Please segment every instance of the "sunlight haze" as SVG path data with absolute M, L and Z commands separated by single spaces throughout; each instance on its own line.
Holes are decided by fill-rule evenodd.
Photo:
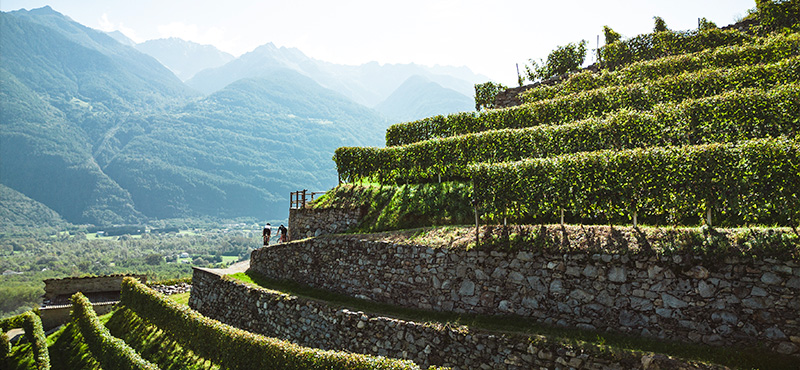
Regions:
M 683 30 L 697 27 L 697 17 L 705 17 L 720 26 L 731 24 L 756 5 L 753 0 L 667 1 L 555 1 L 545 2 L 500 0 L 496 1 L 410 0 L 401 2 L 365 1 L 229 1 L 98 1 L 53 0 L 47 1 L 4 0 L 0 5 L 3 11 L 38 8 L 47 5 L 87 26 L 105 31 L 119 30 L 137 43 L 152 39 L 176 37 L 202 44 L 210 44 L 236 57 L 270 41 L 278 46 L 297 48 L 311 58 L 342 64 L 357 65 L 369 62 L 465 66 L 496 81 L 511 85 L 516 83 L 515 62 L 522 68 L 529 58 L 542 59 L 557 46 L 586 39 L 593 50 L 605 24 L 627 37 L 652 31 L 654 16 L 662 16 L 670 29 Z

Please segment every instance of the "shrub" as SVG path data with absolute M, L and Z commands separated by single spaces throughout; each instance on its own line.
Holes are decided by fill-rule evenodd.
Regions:
M 328 370 L 343 369 L 419 369 L 413 362 L 343 352 L 327 351 L 302 347 L 293 343 L 259 335 L 235 328 L 204 316 L 186 306 L 174 302 L 133 279 L 125 278 L 122 285 L 122 302 L 125 306 L 171 335 L 175 341 L 199 355 L 225 368 L 234 369 L 251 369 L 255 368 L 276 369 L 324 369 Z
M 554 157 L 495 164 L 470 165 L 476 196 L 489 209 L 497 214 L 520 218 L 552 218 L 560 209 L 584 219 L 625 215 L 633 217 L 638 213 L 656 215 L 675 224 L 713 212 L 721 224 L 761 223 L 796 226 L 800 217 L 800 147 L 797 139 L 760 139 L 734 143 L 676 147 L 661 147 L 616 151 L 585 152 Z
M 78 328 L 93 357 L 100 363 L 103 368 L 108 370 L 119 369 L 147 369 L 158 370 L 157 366 L 144 359 L 122 340 L 112 336 L 96 315 L 89 300 L 79 292 L 71 296 L 72 304 L 71 319 Z
M 11 349 L 9 338 L 5 331 L 0 328 L 0 365 L 8 355 L 10 352 L 10 347 Z
M 563 123 L 584 118 L 601 116 L 609 112 L 625 108 L 646 110 L 661 102 L 675 102 L 719 94 L 725 91 L 742 89 L 751 87 L 767 88 L 800 80 L 800 57 L 795 56 L 776 63 L 723 69 L 704 70 L 661 78 L 650 82 L 600 88 L 515 107 L 486 111 L 479 114 L 473 112 L 433 117 L 417 121 L 392 125 L 386 130 L 387 146 L 403 145 L 438 137 L 447 137 L 495 129 L 528 127 L 544 124 Z
M 475 98 L 476 110 L 479 111 L 482 109 L 491 109 L 495 107 L 495 99 L 498 94 L 509 88 L 501 84 L 490 81 L 482 84 L 475 84 Z
M 660 58 L 666 56 L 696 52 L 707 49 L 730 45 L 740 45 L 752 42 L 753 36 L 737 30 L 722 30 L 713 28 L 709 29 L 686 31 L 663 31 L 640 35 L 626 40 L 622 40 L 604 45 L 599 52 L 604 68 L 615 69 L 635 62 Z
M 756 0 L 756 10 L 755 17 L 759 22 L 759 26 L 757 26 L 756 31 L 762 34 L 771 32 L 780 31 L 797 32 L 800 28 L 800 2 L 793 0 Z
M 628 149 L 651 146 L 704 144 L 783 135 L 791 137 L 800 134 L 800 86 L 796 83 L 777 87 L 771 90 L 747 89 L 679 103 L 663 103 L 646 112 L 625 109 L 608 114 L 602 118 L 592 118 L 563 125 L 543 125 L 520 129 L 504 129 L 423 141 L 403 146 L 380 148 L 344 147 L 336 149 L 334 158 L 340 177 L 346 181 L 375 180 L 381 183 L 428 182 L 440 178 L 462 180 L 469 178 L 467 164 L 482 162 L 494 163 L 604 149 Z
M 521 98 L 527 102 L 531 102 L 554 98 L 562 95 L 604 87 L 621 85 L 656 79 L 666 76 L 712 68 L 726 68 L 763 63 L 774 63 L 789 56 L 800 55 L 800 34 L 793 34 L 788 36 L 780 35 L 760 39 L 755 43 L 739 46 L 729 46 L 705 50 L 700 52 L 666 57 L 655 60 L 637 62 L 615 71 L 604 70 L 599 73 L 585 71 L 574 74 L 561 83 L 550 86 L 542 86 L 523 92 Z
M 548 55 L 546 62 L 541 60 L 538 63 L 532 59 L 529 60 L 531 66 L 525 66 L 526 73 L 530 81 L 535 81 L 561 75 L 578 70 L 585 60 L 586 48 L 586 41 L 582 40 L 578 44 L 570 43 L 564 46 L 559 46 Z

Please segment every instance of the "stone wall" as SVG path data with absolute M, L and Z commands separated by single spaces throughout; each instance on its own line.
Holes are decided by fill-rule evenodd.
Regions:
M 613 351 L 597 346 L 581 346 L 558 343 L 538 337 L 499 335 L 479 332 L 461 327 L 446 327 L 439 324 L 417 323 L 372 315 L 331 306 L 318 301 L 290 296 L 272 291 L 249 287 L 231 280 L 223 279 L 211 271 L 195 268 L 193 278 L 193 287 L 189 303 L 191 307 L 206 316 L 249 331 L 294 342 L 303 346 L 332 350 L 339 350 L 413 360 L 423 368 L 433 365 L 448 366 L 454 369 L 526 369 L 543 368 L 552 369 L 565 368 L 602 370 L 610 369 L 723 369 L 719 367 L 688 363 L 661 355 L 622 351 Z
M 300 208 L 298 209 L 290 209 L 288 230 L 289 234 L 289 241 L 328 234 L 340 233 L 357 224 L 362 214 L 361 210 L 355 209 L 323 208 L 325 209 Z
M 119 292 L 121 289 L 121 283 L 124 277 L 133 276 L 145 284 L 146 280 L 146 275 L 108 275 L 106 276 L 72 277 L 59 279 L 50 279 L 44 280 L 45 286 L 45 295 L 42 297 L 49 300 L 54 300 L 57 296 L 71 295 L 79 291 L 85 293 L 114 292 Z
M 792 261 L 762 260 L 729 258 L 716 264 L 704 264 L 687 255 L 655 256 L 584 252 L 579 250 L 568 253 L 518 252 L 434 249 L 429 247 L 358 240 L 353 237 L 322 237 L 256 250 L 251 254 L 251 269 L 271 278 L 291 280 L 315 287 L 395 305 L 432 310 L 525 316 L 538 319 L 542 323 L 604 331 L 609 330 L 638 335 L 724 346 L 735 345 L 765 345 L 776 352 L 800 356 L 800 265 Z
M 569 77 L 573 72 L 551 77 L 545 80 L 535 82 L 531 84 L 521 86 L 512 88 L 499 92 L 494 101 L 495 108 L 503 108 L 517 106 L 522 104 L 522 102 L 518 97 L 519 94 L 531 89 L 543 86 L 551 86 L 556 84 Z M 595 63 L 580 70 L 589 70 L 595 72 L 599 72 L 599 66 Z
M 53 329 L 65 324 L 70 321 L 70 313 L 73 305 L 59 305 L 39 308 L 39 314 L 42 321 L 43 329 L 46 331 Z M 103 303 L 93 303 L 92 308 L 98 316 L 111 312 L 116 305 L 116 302 L 105 302 Z

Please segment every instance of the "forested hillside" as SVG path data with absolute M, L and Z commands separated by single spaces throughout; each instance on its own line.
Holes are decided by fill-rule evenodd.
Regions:
M 154 218 L 211 217 L 254 217 L 270 219 L 286 218 L 288 193 L 299 187 L 318 189 L 335 185 L 336 175 L 330 154 L 335 147 L 351 144 L 378 145 L 387 122 L 375 112 L 352 101 L 295 72 L 275 67 L 256 78 L 239 80 L 205 97 L 184 84 L 169 70 L 153 58 L 101 32 L 82 26 L 48 7 L 40 9 L 2 13 L 0 48 L 3 58 L 0 73 L 4 82 L 0 91 L 0 176 L 2 184 L 60 214 L 67 222 L 103 225 L 138 223 Z

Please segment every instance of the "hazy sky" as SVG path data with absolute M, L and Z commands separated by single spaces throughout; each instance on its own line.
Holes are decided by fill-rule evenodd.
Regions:
M 38 8 L 47 5 L 87 26 L 107 31 L 119 30 L 137 42 L 158 38 L 177 37 L 203 44 L 209 44 L 238 56 L 270 41 L 279 46 L 296 47 L 312 58 L 343 64 L 361 64 L 369 62 L 465 66 L 494 80 L 510 85 L 516 85 L 516 62 L 522 68 L 529 58 L 542 59 L 557 46 L 586 39 L 592 49 L 605 24 L 627 37 L 652 31 L 654 16 L 662 16 L 670 29 L 683 30 L 696 28 L 698 17 L 705 17 L 720 26 L 732 23 L 756 6 L 754 0 L 594 0 L 590 1 L 474 0 L 408 0 L 391 2 L 376 0 L 326 0 L 272 1 L 238 0 L 214 1 L 190 0 L 0 0 L 0 7 L 3 11 Z

